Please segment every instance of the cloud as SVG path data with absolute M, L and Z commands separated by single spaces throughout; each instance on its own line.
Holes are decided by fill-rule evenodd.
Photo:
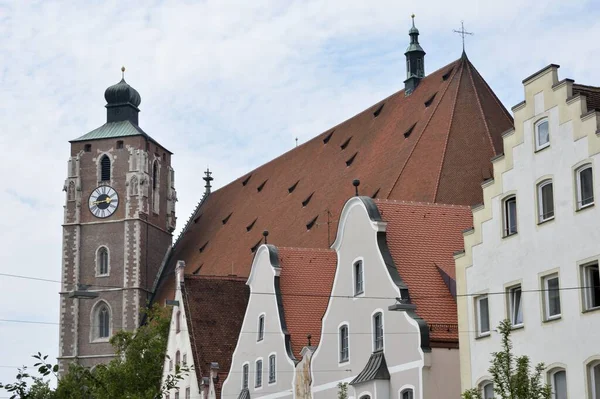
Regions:
M 2 183 L 0 198 L 4 212 L 0 221 L 2 245 L 0 272 L 59 279 L 64 178 L 71 140 L 101 125 L 105 119 L 103 91 L 120 79 L 120 65 L 127 66 L 126 78 L 142 95 L 140 126 L 173 152 L 179 201 L 177 209 L 180 229 L 203 192 L 202 171 L 210 164 L 217 188 L 293 147 L 298 136 L 300 144 L 403 87 L 404 56 L 411 13 L 415 13 L 426 55 L 426 70 L 432 71 L 461 56 L 460 37 L 452 32 L 464 18 L 466 29 L 476 34 L 466 39 L 468 56 L 508 108 L 523 99 L 520 80 L 551 62 L 562 64 L 561 75 L 591 85 L 599 82 L 599 9 L 592 1 L 518 1 L 488 2 L 463 0 L 451 2 L 437 0 L 425 2 L 340 0 L 336 1 L 168 1 L 132 2 L 0 1 L 0 131 Z M 58 284 L 0 277 L 0 318 L 58 321 Z M 40 351 L 57 356 L 57 326 L 1 323 L 1 365 L 18 365 L 28 361 L 29 354 Z M 0 382 L 13 378 L 12 369 L 0 368 Z

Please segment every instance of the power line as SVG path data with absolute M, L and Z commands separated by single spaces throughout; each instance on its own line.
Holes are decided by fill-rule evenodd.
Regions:
M 389 300 L 394 300 L 398 297 L 374 296 L 335 295 L 312 293 L 280 293 L 281 296 L 296 297 L 337 298 L 346 299 L 366 299 Z M 600 286 L 574 286 L 572 287 L 561 287 L 554 289 L 522 289 L 521 293 L 530 293 L 556 291 L 566 291 L 592 289 L 599 288 Z M 508 295 L 509 291 L 499 291 L 495 292 L 479 293 L 456 294 L 456 297 L 472 297 L 486 295 Z M 44 279 L 27 276 L 17 275 L 4 273 L 0 273 L 1 276 L 58 283 L 62 282 L 57 280 Z M 435 299 L 446 298 L 447 294 L 443 295 L 410 296 L 411 300 Z M 117 288 L 124 289 L 132 287 L 128 287 L 109 285 L 101 285 L 89 284 L 88 287 Z M 254 292 L 251 294 L 260 295 L 278 295 L 277 293 L 269 292 Z M 73 283 L 64 283 L 67 285 L 76 285 Z

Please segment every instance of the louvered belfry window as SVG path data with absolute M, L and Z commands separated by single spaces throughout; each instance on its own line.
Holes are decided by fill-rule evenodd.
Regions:
M 111 177 L 111 162 L 108 156 L 104 155 L 101 160 L 100 166 L 101 170 L 101 181 L 110 181 Z

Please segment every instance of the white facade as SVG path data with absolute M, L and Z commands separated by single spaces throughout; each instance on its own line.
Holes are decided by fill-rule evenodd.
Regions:
M 290 356 L 291 352 L 286 349 L 286 338 L 279 314 L 275 281 L 280 272 L 275 248 L 267 245 L 261 245 L 258 249 L 254 258 L 250 275 L 247 283 L 250 288 L 250 297 L 236 348 L 232 360 L 230 372 L 223 385 L 222 392 L 222 398 L 237 398 L 242 390 L 247 389 L 251 398 L 266 397 L 292 397 L 292 390 L 295 368 L 295 363 Z M 275 382 L 269 382 L 269 358 L 274 354 L 276 362 Z M 257 384 L 257 362 L 262 362 L 260 377 L 260 384 Z M 263 334 L 259 335 L 261 317 L 264 321 L 263 327 Z M 247 373 L 246 383 L 243 381 Z
M 566 375 L 566 387 L 569 398 L 600 399 L 600 389 L 592 393 L 591 384 L 600 384 L 600 378 L 594 383 L 592 368 L 600 359 L 600 348 L 597 331 L 600 327 L 600 308 L 587 303 L 595 292 L 585 288 L 584 265 L 595 264 L 600 258 L 599 208 L 589 201 L 578 203 L 578 172 L 583 165 L 591 166 L 593 173 L 593 190 L 596 200 L 600 194 L 599 164 L 598 113 L 587 111 L 585 97 L 573 96 L 573 81 L 558 81 L 557 66 L 550 66 L 524 81 L 526 101 L 514 107 L 515 129 L 504 135 L 505 155 L 494 160 L 494 180 L 484 183 L 484 204 L 474 210 L 474 230 L 465 233 L 465 254 L 457 257 L 457 284 L 459 296 L 459 318 L 462 388 L 481 387 L 491 378 L 488 372 L 492 352 L 500 350 L 500 337 L 494 330 L 502 319 L 509 318 L 515 326 L 512 335 L 515 355 L 528 355 L 533 363 L 543 362 L 547 367 L 545 377 L 557 392 L 556 399 L 562 399 L 562 377 Z M 513 221 L 506 203 L 512 195 L 516 198 L 516 233 L 512 234 Z M 490 332 L 487 332 L 485 302 L 478 302 L 487 295 Z M 541 187 L 549 181 L 553 184 L 552 201 L 548 191 L 542 193 Z M 549 144 L 545 144 L 546 125 L 549 133 Z
M 384 353 L 389 375 L 388 379 L 371 379 L 348 387 L 349 398 L 356 399 L 368 397 L 372 399 L 426 399 L 458 397 L 460 393 L 459 378 L 458 349 L 422 347 L 422 337 L 429 333 L 425 322 L 416 316 L 413 305 L 399 304 L 395 298 L 403 298 L 407 292 L 381 236 L 385 234 L 387 224 L 381 220 L 375 203 L 368 198 L 354 197 L 346 203 L 341 214 L 337 238 L 332 247 L 337 253 L 337 266 L 330 300 L 323 319 L 319 345 L 314 352 L 305 347 L 302 359 L 293 359 L 286 345 L 285 320 L 280 319 L 275 280 L 280 274 L 276 248 L 264 245 L 258 248 L 248 282 L 251 288 L 250 300 L 232 362 L 231 372 L 224 384 L 222 393 L 224 398 L 246 397 L 240 394 L 244 386 L 244 364 L 248 365 L 248 391 L 250 398 L 338 398 L 338 383 L 349 383 L 357 377 L 369 362 L 374 353 Z M 271 353 L 277 355 L 277 382 L 271 385 L 267 384 L 268 372 L 268 358 Z M 343 325 L 348 327 L 348 360 L 341 359 L 340 329 Z M 381 315 L 383 336 L 382 348 L 377 350 L 374 315 Z M 263 387 L 255 388 L 256 360 L 263 360 Z M 363 284 L 357 285 L 356 262 L 362 263 Z M 265 318 L 264 337 L 259 340 L 260 316 Z M 355 294 L 356 286 L 363 290 Z
M 178 382 L 178 391 L 174 389 L 169 392 L 168 399 L 173 399 L 177 398 L 184 399 L 192 398 L 196 399 L 201 398 L 215 399 L 214 389 L 211 385 L 210 394 L 205 396 L 200 390 L 194 367 L 194 361 L 190 338 L 186 321 L 186 313 L 184 307 L 181 286 L 184 277 L 184 262 L 180 261 L 177 266 L 176 273 L 176 283 L 175 300 L 178 305 L 173 306 L 167 349 L 167 356 L 163 370 L 163 383 L 169 374 L 175 374 L 175 369 L 178 359 L 181 366 L 186 366 L 190 368 L 190 372 L 183 375 L 183 379 Z

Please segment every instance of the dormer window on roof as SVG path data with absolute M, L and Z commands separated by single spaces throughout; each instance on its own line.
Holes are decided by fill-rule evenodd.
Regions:
M 435 93 L 424 103 L 425 107 L 429 107 L 433 102 L 437 93 L 437 92 Z
M 312 192 L 303 202 L 302 200 L 302 205 L 303 207 L 307 206 L 311 199 L 314 194 L 314 192 Z
M 199 252 L 201 253 L 204 252 L 205 249 L 208 243 L 208 240 L 206 243 L 199 248 Z
M 346 166 L 348 167 L 352 164 L 358 153 L 359 152 L 354 153 L 346 162 Z
M 247 226 L 246 227 L 247 232 L 248 232 L 252 229 L 256 222 L 258 218 L 256 218 Z
M 373 112 L 374 117 L 378 117 L 382 110 L 385 104 L 386 103 L 382 103 L 375 111 L 374 114 Z
M 308 230 L 310 230 L 315 224 L 318 218 L 318 215 L 317 215 L 310 221 L 306 224 L 307 231 Z
M 231 213 L 226 217 L 222 220 L 222 224 L 225 225 L 228 221 L 232 215 L 233 212 Z
M 329 142 L 332 136 L 335 131 L 335 129 L 333 130 L 323 139 L 323 143 L 326 144 Z
M 246 186 L 252 176 L 252 174 L 248 175 L 242 182 L 242 185 L 245 186 Z
M 404 133 L 404 137 L 407 138 L 411 135 L 412 132 L 416 125 L 416 123 L 414 124 Z
M 343 143 L 341 143 L 343 144 L 339 147 L 343 150 L 347 147 L 350 142 L 352 138 L 352 136 L 350 137 Z
M 297 186 L 299 182 L 299 180 L 295 182 L 292 186 L 288 188 L 288 193 L 292 193 L 295 189 Z
M 257 191 L 260 192 L 261 192 L 265 185 L 268 180 L 268 179 L 266 180 L 257 187 Z

